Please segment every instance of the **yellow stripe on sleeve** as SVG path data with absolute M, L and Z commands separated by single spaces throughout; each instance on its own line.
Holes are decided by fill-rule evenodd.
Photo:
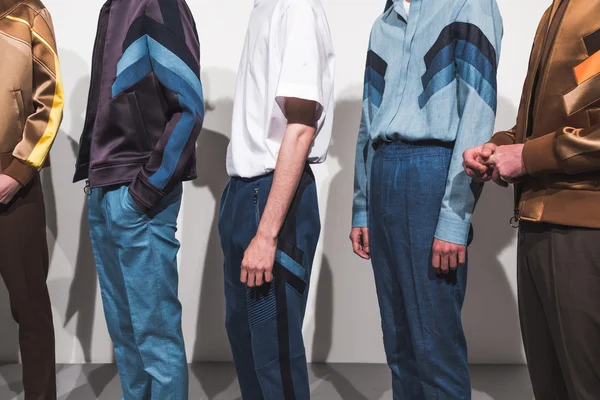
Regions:
M 52 54 L 54 59 L 56 79 L 55 86 L 55 92 L 53 98 L 53 102 L 45 131 L 33 149 L 26 162 L 32 166 L 38 169 L 42 166 L 47 156 L 51 146 L 56 136 L 61 121 L 64 102 L 64 90 L 62 84 L 59 59 L 57 53 L 47 41 L 34 30 L 29 22 L 23 19 L 11 16 L 5 18 L 22 23 L 28 26 L 31 32 Z

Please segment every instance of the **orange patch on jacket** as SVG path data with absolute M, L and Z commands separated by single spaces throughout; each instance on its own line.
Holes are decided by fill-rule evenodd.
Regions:
M 578 85 L 581 84 L 596 75 L 600 73 L 600 50 L 594 54 L 578 65 L 574 69 Z

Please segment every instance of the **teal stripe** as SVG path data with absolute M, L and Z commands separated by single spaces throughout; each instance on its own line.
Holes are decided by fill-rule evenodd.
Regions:
M 276 255 L 275 261 L 285 268 L 291 272 L 300 279 L 304 281 L 306 273 L 304 267 L 298 263 L 281 250 L 277 250 Z
M 152 58 L 158 62 L 163 66 L 182 78 L 197 94 L 199 98 L 203 98 L 202 86 L 199 79 L 186 63 L 182 61 L 179 57 L 161 44 L 150 37 L 148 37 L 148 47 Z
M 148 54 L 147 35 L 144 35 L 137 40 L 129 46 L 122 56 L 117 65 L 117 76 L 118 76 L 129 67 Z

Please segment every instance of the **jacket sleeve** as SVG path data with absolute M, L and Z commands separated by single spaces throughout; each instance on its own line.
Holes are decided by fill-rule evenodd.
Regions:
M 440 240 L 466 246 L 473 211 L 482 187 L 467 176 L 462 166 L 462 155 L 465 150 L 490 140 L 494 128 L 497 98 L 497 90 L 496 77 L 503 31 L 501 15 L 495 0 L 467 0 L 459 13 L 452 32 L 455 40 L 455 49 L 454 53 L 457 84 L 457 108 L 459 120 L 456 138 L 449 168 L 445 194 L 443 199 L 435 237 Z
M 162 4 L 175 9 L 168 10 L 170 15 L 163 24 L 150 19 L 145 25 L 148 56 L 151 70 L 161 84 L 168 111 L 169 120 L 148 161 L 130 184 L 129 191 L 136 203 L 147 210 L 153 209 L 161 199 L 183 180 L 190 161 L 194 158 L 196 141 L 201 130 L 204 116 L 204 103 L 202 85 L 200 79 L 199 42 L 194 21 L 187 7 L 182 7 L 179 1 L 170 1 Z M 171 26 L 165 25 L 172 21 L 173 15 L 179 15 L 181 19 Z
M 516 127 L 514 127 L 507 131 L 500 131 L 494 134 L 490 141 L 492 143 L 498 146 L 507 145 L 512 145 L 516 143 L 515 131 Z
M 60 72 L 59 62 L 50 14 L 47 10 L 43 9 L 36 16 L 31 27 L 33 69 L 32 106 L 33 112 L 26 119 L 22 138 L 13 151 L 13 162 L 2 172 L 12 177 L 22 185 L 26 185 L 37 171 L 43 167 L 56 136 L 62 119 L 64 96 Z
M 588 128 L 563 127 L 552 133 L 529 141 L 525 144 L 523 154 L 524 163 L 528 173 L 533 176 L 541 176 L 551 174 L 566 174 L 573 175 L 587 172 L 600 171 L 600 122 Z M 600 92 L 597 99 L 600 100 Z
M 368 227 L 368 191 L 371 163 L 373 154 L 372 141 L 369 134 L 371 121 L 370 114 L 369 81 L 367 76 L 368 68 L 365 73 L 365 79 L 361 121 L 359 129 L 356 150 L 355 166 L 354 189 L 353 206 L 352 227 Z

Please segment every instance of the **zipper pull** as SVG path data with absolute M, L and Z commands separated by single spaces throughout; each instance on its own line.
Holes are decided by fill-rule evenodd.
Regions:
M 257 204 L 258 202 L 258 198 L 259 190 L 260 189 L 256 188 L 254 190 L 254 204 Z
M 89 180 L 86 180 L 86 184 L 84 188 L 84 193 L 88 195 L 88 196 L 91 195 L 92 191 L 91 187 L 90 182 Z
M 511 227 L 516 229 L 519 228 L 520 222 L 520 213 L 518 208 L 514 210 L 514 216 L 510 219 L 510 223 Z

